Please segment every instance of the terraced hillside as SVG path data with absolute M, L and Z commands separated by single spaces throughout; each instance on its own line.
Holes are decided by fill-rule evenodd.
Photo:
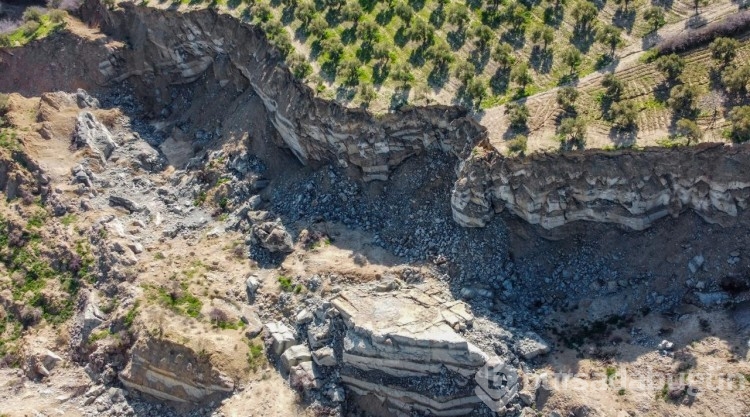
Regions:
M 732 123 L 728 120 L 732 110 L 748 103 L 744 86 L 735 91 L 726 82 L 727 74 L 743 70 L 750 54 L 748 39 L 746 35 L 737 42 L 736 56 L 726 63 L 714 57 L 711 46 L 707 45 L 681 55 L 675 60 L 682 69 L 676 79 L 671 79 L 660 69 L 660 59 L 645 62 L 646 55 L 640 55 L 639 61 L 614 73 L 614 78 L 608 73 L 598 73 L 584 79 L 575 87 L 578 94 L 573 109 L 567 109 L 556 100 L 562 89 L 555 89 L 524 100 L 529 112 L 528 122 L 519 129 L 513 129 L 506 106 L 489 110 L 483 117 L 483 123 L 489 127 L 492 144 L 508 153 L 515 137 L 521 129 L 528 137 L 528 152 L 543 150 L 552 151 L 566 148 L 564 137 L 571 138 L 561 125 L 566 118 L 578 118 L 586 127 L 583 148 L 611 148 L 655 146 L 673 146 L 694 144 L 700 141 L 711 142 L 728 141 Z M 612 108 L 616 101 L 632 107 L 635 116 L 632 126 L 619 127 L 612 113 Z M 673 88 L 690 90 L 693 96 L 688 103 L 690 108 L 681 112 L 674 109 L 679 103 L 670 100 Z M 676 124 L 682 119 L 694 121 L 700 131 L 700 137 L 689 140 Z M 619 86 L 616 98 L 606 86 L 613 78 Z

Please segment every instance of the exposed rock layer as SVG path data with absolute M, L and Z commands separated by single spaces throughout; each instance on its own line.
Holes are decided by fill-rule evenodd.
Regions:
M 392 410 L 407 413 L 417 410 L 439 416 L 466 415 L 482 405 L 484 397 L 489 397 L 478 380 L 478 373 L 484 370 L 489 356 L 455 331 L 472 323 L 473 317 L 462 301 L 443 302 L 436 294 L 428 294 L 419 289 L 407 292 L 381 293 L 347 291 L 330 301 L 346 322 L 347 330 L 343 345 L 341 377 L 348 388 L 361 395 L 373 395 L 385 399 Z M 501 408 L 516 395 L 513 389 L 497 406 Z M 513 381 L 517 380 L 516 370 L 508 368 Z
M 480 227 L 504 208 L 530 222 L 549 229 L 579 220 L 612 223 L 642 231 L 659 218 L 693 210 L 709 222 L 728 223 L 745 209 L 748 183 L 747 152 L 743 146 L 703 145 L 696 148 L 660 149 L 609 152 L 595 151 L 574 154 L 534 155 L 524 159 L 503 158 L 493 149 L 473 154 L 469 152 L 487 133 L 461 109 L 444 106 L 413 108 L 378 117 L 316 98 L 310 88 L 293 79 L 277 50 L 271 46 L 260 29 L 209 9 L 186 13 L 128 5 L 111 11 L 96 0 L 89 0 L 82 9 L 83 17 L 125 44 L 102 39 L 84 40 L 66 33 L 21 49 L 0 64 L 1 71 L 19 75 L 35 61 L 33 49 L 76 49 L 80 54 L 62 54 L 69 63 L 59 77 L 52 67 L 43 70 L 50 72 L 49 85 L 30 86 L 10 77 L 0 81 L 0 91 L 16 88 L 35 94 L 34 88 L 71 90 L 79 86 L 95 89 L 129 80 L 153 115 L 170 110 L 179 86 L 209 84 L 236 98 L 252 96 L 261 101 L 266 114 L 285 143 L 304 164 L 332 163 L 359 168 L 365 180 L 386 179 L 390 171 L 405 159 L 431 149 L 447 150 L 464 159 L 452 198 L 454 219 L 464 226 Z M 174 119 L 167 126 L 180 124 Z
M 507 209 L 529 222 L 550 229 L 578 220 L 618 224 L 630 229 L 643 230 L 660 218 L 678 215 L 689 209 L 694 211 L 708 222 L 726 224 L 733 221 L 741 211 L 747 208 L 750 191 L 750 151 L 747 147 L 718 144 L 704 144 L 694 147 L 619 151 L 615 152 L 592 151 L 574 154 L 534 155 L 524 159 L 503 158 L 492 151 L 478 152 L 463 162 L 452 197 L 453 218 L 466 227 L 482 227 L 497 213 Z
M 127 388 L 137 390 L 163 400 L 169 401 L 179 406 L 188 407 L 197 404 L 204 404 L 212 400 L 218 400 L 232 392 L 234 388 L 234 382 L 214 367 L 207 356 L 201 356 L 185 346 L 165 340 L 158 340 L 146 338 L 140 340 L 132 349 L 130 362 L 120 375 L 120 379 Z
M 171 103 L 170 87 L 191 83 L 211 73 L 225 90 L 256 94 L 262 99 L 269 118 L 285 143 L 302 163 L 336 162 L 341 166 L 353 165 L 360 168 L 365 180 L 387 179 L 390 170 L 409 157 L 432 148 L 465 155 L 486 132 L 460 108 L 448 106 L 411 108 L 378 117 L 358 109 L 351 109 L 317 98 L 309 87 L 295 80 L 276 49 L 270 45 L 262 31 L 257 27 L 244 24 L 231 16 L 219 14 L 211 9 L 184 13 L 160 10 L 123 3 L 124 8 L 113 11 L 92 0 L 82 10 L 85 18 L 100 25 L 105 32 L 115 37 L 126 37 L 131 48 L 118 50 L 118 60 L 102 62 L 102 75 L 108 75 L 111 83 L 130 78 L 156 113 Z

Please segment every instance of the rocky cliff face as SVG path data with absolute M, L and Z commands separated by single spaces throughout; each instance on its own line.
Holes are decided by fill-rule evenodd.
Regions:
M 181 408 L 188 408 L 197 404 L 205 404 L 212 400 L 218 400 L 234 391 L 234 382 L 211 365 L 209 357 L 177 343 L 147 338 L 139 341 L 132 349 L 130 362 L 120 374 L 120 379 L 127 388 L 140 391 L 162 400 L 169 401 Z
M 745 147 L 720 144 L 704 144 L 699 146 L 674 149 L 654 149 L 611 152 L 592 151 L 578 154 L 534 155 L 525 159 L 504 158 L 489 150 L 477 152 L 463 162 L 452 196 L 453 218 L 466 227 L 482 227 L 496 214 L 506 209 L 529 222 L 550 229 L 578 220 L 618 224 L 630 229 L 643 230 L 660 218 L 679 215 L 690 208 L 710 223 L 730 223 L 747 206 L 750 193 L 750 151 Z
M 385 399 L 388 407 L 399 415 L 407 415 L 414 411 L 428 412 L 432 415 L 449 416 L 468 415 L 483 404 L 495 406 L 494 411 L 504 410 L 505 405 L 516 396 L 518 375 L 515 369 L 508 367 L 505 372 L 506 381 L 511 381 L 501 390 L 484 389 L 481 372 L 486 370 L 489 356 L 457 332 L 471 326 L 474 318 L 462 301 L 442 301 L 438 291 L 426 292 L 420 289 L 398 293 L 381 293 L 348 291 L 334 298 L 331 303 L 343 317 L 347 329 L 343 343 L 341 379 L 348 388 L 359 395 L 371 395 Z
M 360 168 L 365 180 L 386 180 L 390 170 L 407 158 L 429 149 L 436 149 L 465 155 L 484 134 L 484 130 L 460 108 L 444 106 L 408 109 L 376 118 L 364 110 L 351 109 L 316 98 L 310 88 L 294 79 L 276 49 L 271 46 L 260 29 L 244 24 L 233 17 L 206 10 L 184 13 L 160 10 L 123 3 L 123 8 L 113 11 L 92 0 L 82 8 L 84 18 L 99 25 L 108 34 L 126 41 L 130 47 L 118 51 L 118 59 L 101 62 L 102 72 L 112 83 L 128 79 L 134 84 L 155 113 L 169 106 L 173 98 L 169 91 L 171 87 L 190 83 L 212 74 L 224 89 L 241 94 L 255 94 L 261 98 L 269 118 L 285 143 L 303 164 L 335 162 L 344 167 L 352 165 Z
M 464 226 L 481 227 L 496 213 L 506 208 L 529 222 L 550 229 L 578 220 L 613 223 L 641 231 L 660 218 L 692 209 L 708 221 L 724 223 L 735 217 L 745 206 L 750 178 L 744 163 L 748 154 L 743 148 L 714 145 L 670 150 L 658 149 L 643 151 L 593 152 L 571 155 L 539 155 L 520 160 L 503 158 L 493 150 L 471 154 L 469 150 L 486 137 L 486 131 L 461 110 L 453 107 L 414 108 L 378 117 L 316 98 L 310 88 L 296 81 L 283 64 L 283 60 L 258 28 L 244 24 L 231 17 L 208 10 L 182 13 L 128 5 L 112 12 L 94 0 L 90 0 L 83 10 L 84 17 L 100 24 L 107 33 L 127 40 L 130 48 L 119 51 L 118 57 L 101 63 L 102 74 L 114 81 L 131 79 L 156 113 L 171 103 L 170 87 L 190 83 L 210 75 L 224 88 L 241 94 L 255 94 L 262 100 L 268 116 L 284 142 L 304 164 L 334 162 L 342 166 L 358 166 L 365 180 L 386 180 L 391 170 L 405 159 L 429 149 L 439 149 L 464 158 L 452 200 L 455 220 Z

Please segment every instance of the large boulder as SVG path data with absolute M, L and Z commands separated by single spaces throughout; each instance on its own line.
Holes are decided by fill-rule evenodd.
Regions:
M 75 147 L 79 149 L 87 147 L 99 156 L 103 164 L 107 161 L 117 147 L 117 145 L 108 129 L 89 111 L 83 111 L 78 116 L 76 120 L 75 130 L 73 134 L 73 143 Z
M 220 400 L 230 394 L 234 389 L 234 381 L 213 365 L 210 357 L 187 346 L 168 340 L 142 337 L 132 349 L 130 361 L 118 377 L 126 388 L 144 393 L 162 400 L 168 401 L 181 408 L 189 408 L 207 404 L 212 401 Z
M 267 323 L 264 327 L 268 338 L 270 338 L 271 350 L 275 355 L 280 355 L 292 346 L 296 344 L 296 339 L 293 331 L 282 322 L 273 322 Z
M 258 241 L 261 246 L 271 252 L 289 253 L 293 251 L 293 246 L 294 244 L 291 236 L 280 222 L 276 221 L 277 222 L 266 222 L 253 226 L 253 235 Z

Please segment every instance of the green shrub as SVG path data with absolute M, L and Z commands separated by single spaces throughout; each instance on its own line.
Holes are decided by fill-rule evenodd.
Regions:
M 513 139 L 508 142 L 508 148 L 511 153 L 521 155 L 521 156 L 525 155 L 527 148 L 527 144 L 528 140 L 525 135 L 516 135 Z
M 137 300 L 132 307 L 128 310 L 123 319 L 123 323 L 125 327 L 130 328 L 132 325 L 138 313 L 139 303 Z
M 282 291 L 287 292 L 291 292 L 293 289 L 292 279 L 288 277 L 282 275 L 277 278 L 278 282 Z
M 742 107 L 737 107 L 732 110 L 729 117 L 731 124 L 730 136 L 733 141 L 740 143 L 750 141 L 750 106 L 740 106 Z
M 187 283 L 178 283 L 180 284 L 175 283 L 168 288 L 162 287 L 158 288 L 158 294 L 160 301 L 171 309 L 176 312 L 190 317 L 197 318 L 200 314 L 202 303 L 199 299 L 189 292 Z

